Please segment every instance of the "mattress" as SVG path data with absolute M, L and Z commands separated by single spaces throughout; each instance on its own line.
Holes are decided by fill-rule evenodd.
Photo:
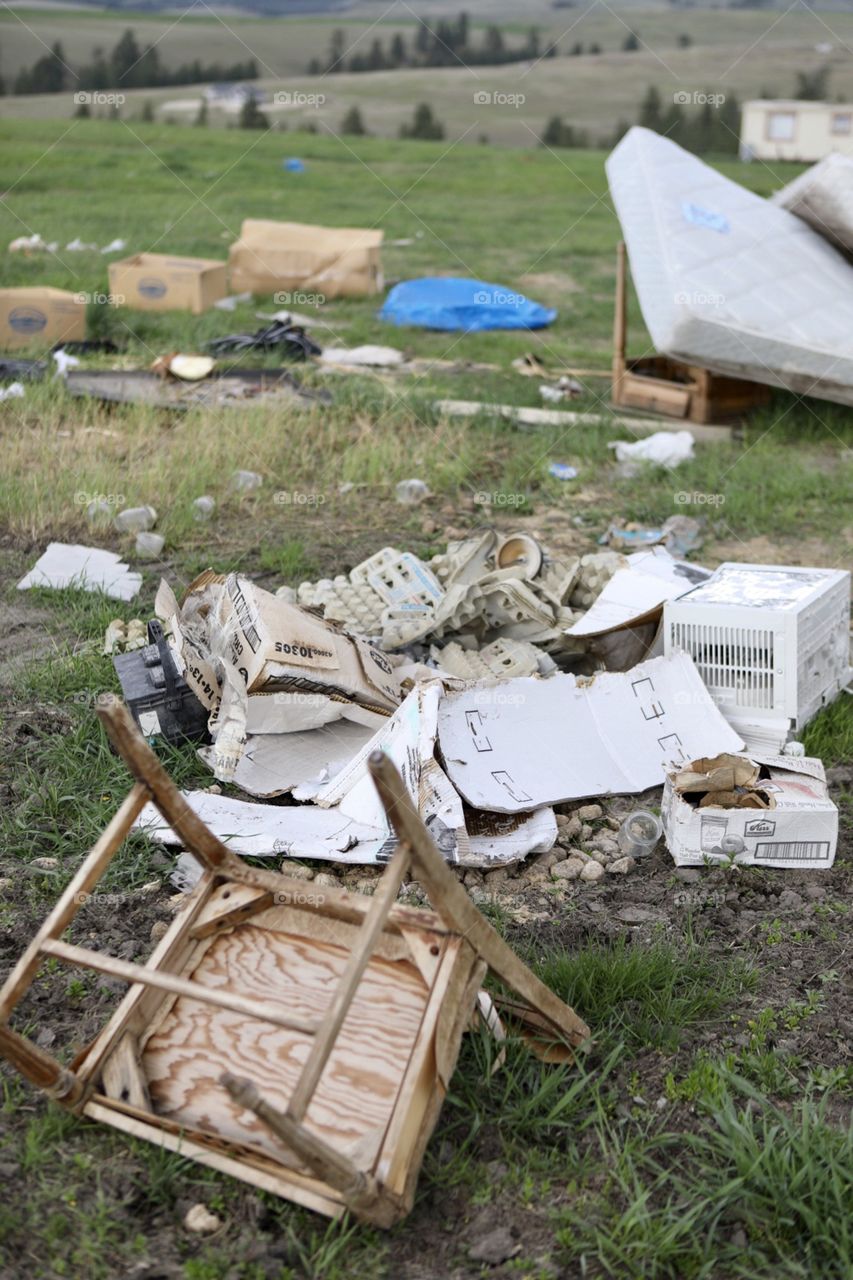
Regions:
M 641 310 L 656 350 L 664 354 L 717 372 L 853 405 L 853 265 L 797 216 L 741 187 L 664 137 L 638 126 L 628 131 L 606 162 L 611 193 L 622 227 Z
M 853 254 L 853 158 L 833 152 L 771 197 L 773 203 L 792 212 L 829 241 L 846 253 Z

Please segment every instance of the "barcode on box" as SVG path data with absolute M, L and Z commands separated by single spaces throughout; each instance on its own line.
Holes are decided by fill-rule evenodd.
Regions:
M 757 844 L 755 851 L 755 860 L 764 858 L 778 860 L 828 861 L 830 846 L 829 842 L 792 842 L 761 842 Z

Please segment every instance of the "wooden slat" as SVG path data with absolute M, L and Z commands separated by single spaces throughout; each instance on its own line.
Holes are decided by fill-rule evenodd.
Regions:
M 161 971 L 132 963 L 55 940 L 45 940 L 42 945 L 42 951 L 68 963 L 105 973 L 131 983 L 142 983 L 202 1003 L 214 1005 L 245 1016 L 312 1036 L 320 1024 L 283 1013 L 276 1006 L 260 1001 L 243 997 L 236 993 L 208 987 Z
M 83 1091 L 82 1084 L 76 1076 L 43 1050 L 9 1027 L 0 1025 L 0 1057 L 4 1058 L 35 1087 L 47 1093 L 65 1105 L 72 1105 L 81 1098 Z
M 149 797 L 149 793 L 143 784 L 137 783 L 131 790 L 98 839 L 9 975 L 0 993 L 0 1023 L 7 1021 L 13 1009 L 26 992 L 36 974 L 45 941 L 59 937 L 74 919 L 80 907 L 102 876 Z
M 350 1006 L 356 989 L 370 960 L 377 937 L 383 930 L 385 921 L 408 869 L 410 858 L 410 850 L 406 842 L 401 841 L 371 900 L 371 908 L 349 957 L 346 968 L 323 1020 L 314 1038 L 308 1058 L 288 1104 L 287 1113 L 292 1119 L 302 1120 Z

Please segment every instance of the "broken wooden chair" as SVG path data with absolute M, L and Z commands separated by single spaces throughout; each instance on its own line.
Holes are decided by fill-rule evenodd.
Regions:
M 564 1058 L 590 1034 L 582 1021 L 524 965 L 475 907 L 432 841 L 390 759 L 376 752 L 368 765 L 399 842 L 372 898 L 250 866 L 228 849 L 197 817 L 138 732 L 123 704 L 112 698 L 98 710 L 107 733 L 137 781 L 0 989 L 0 1052 L 30 1082 L 71 1110 L 172 1150 L 334 1218 L 348 1209 L 363 1220 L 387 1227 L 410 1211 L 419 1168 L 488 968 L 520 998 L 505 1005 L 534 1032 L 546 1058 L 561 1047 Z M 100 879 L 147 801 L 151 799 L 204 869 L 200 878 L 146 964 L 131 963 L 64 941 L 62 936 Z M 35 978 L 42 961 L 52 959 L 121 979 L 131 985 L 102 1032 L 66 1067 L 8 1026 L 9 1017 Z M 435 911 L 396 903 L 398 892 L 410 867 L 430 897 Z

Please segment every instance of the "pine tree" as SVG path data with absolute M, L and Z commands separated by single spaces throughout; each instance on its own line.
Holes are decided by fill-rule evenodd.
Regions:
M 625 39 L 622 47 L 623 51 L 629 52 L 638 51 L 640 44 L 637 34 L 633 32 L 629 32 Z
M 656 132 L 662 132 L 663 123 L 661 98 L 659 92 L 655 86 L 650 86 L 647 90 L 640 107 L 639 120 L 640 125 Z
M 357 106 L 352 106 L 345 115 L 340 126 L 340 132 L 343 135 L 356 136 L 365 136 L 367 131 L 364 125 L 360 111 Z
M 197 114 L 194 121 L 195 127 L 206 127 L 208 124 L 208 104 L 206 99 L 202 96 Z
M 269 128 L 269 123 L 264 113 L 259 108 L 253 92 L 245 98 L 240 111 L 238 122 L 238 127 L 242 129 L 253 129 L 257 130 Z
M 407 59 L 407 54 L 405 42 L 403 36 L 397 32 L 391 40 L 389 54 L 389 60 L 392 66 L 399 67 L 406 65 Z
M 426 103 L 421 103 L 415 107 L 412 125 L 402 125 L 400 129 L 400 138 L 406 138 L 424 140 L 440 140 L 444 138 L 444 126 L 434 118 L 431 106 Z

